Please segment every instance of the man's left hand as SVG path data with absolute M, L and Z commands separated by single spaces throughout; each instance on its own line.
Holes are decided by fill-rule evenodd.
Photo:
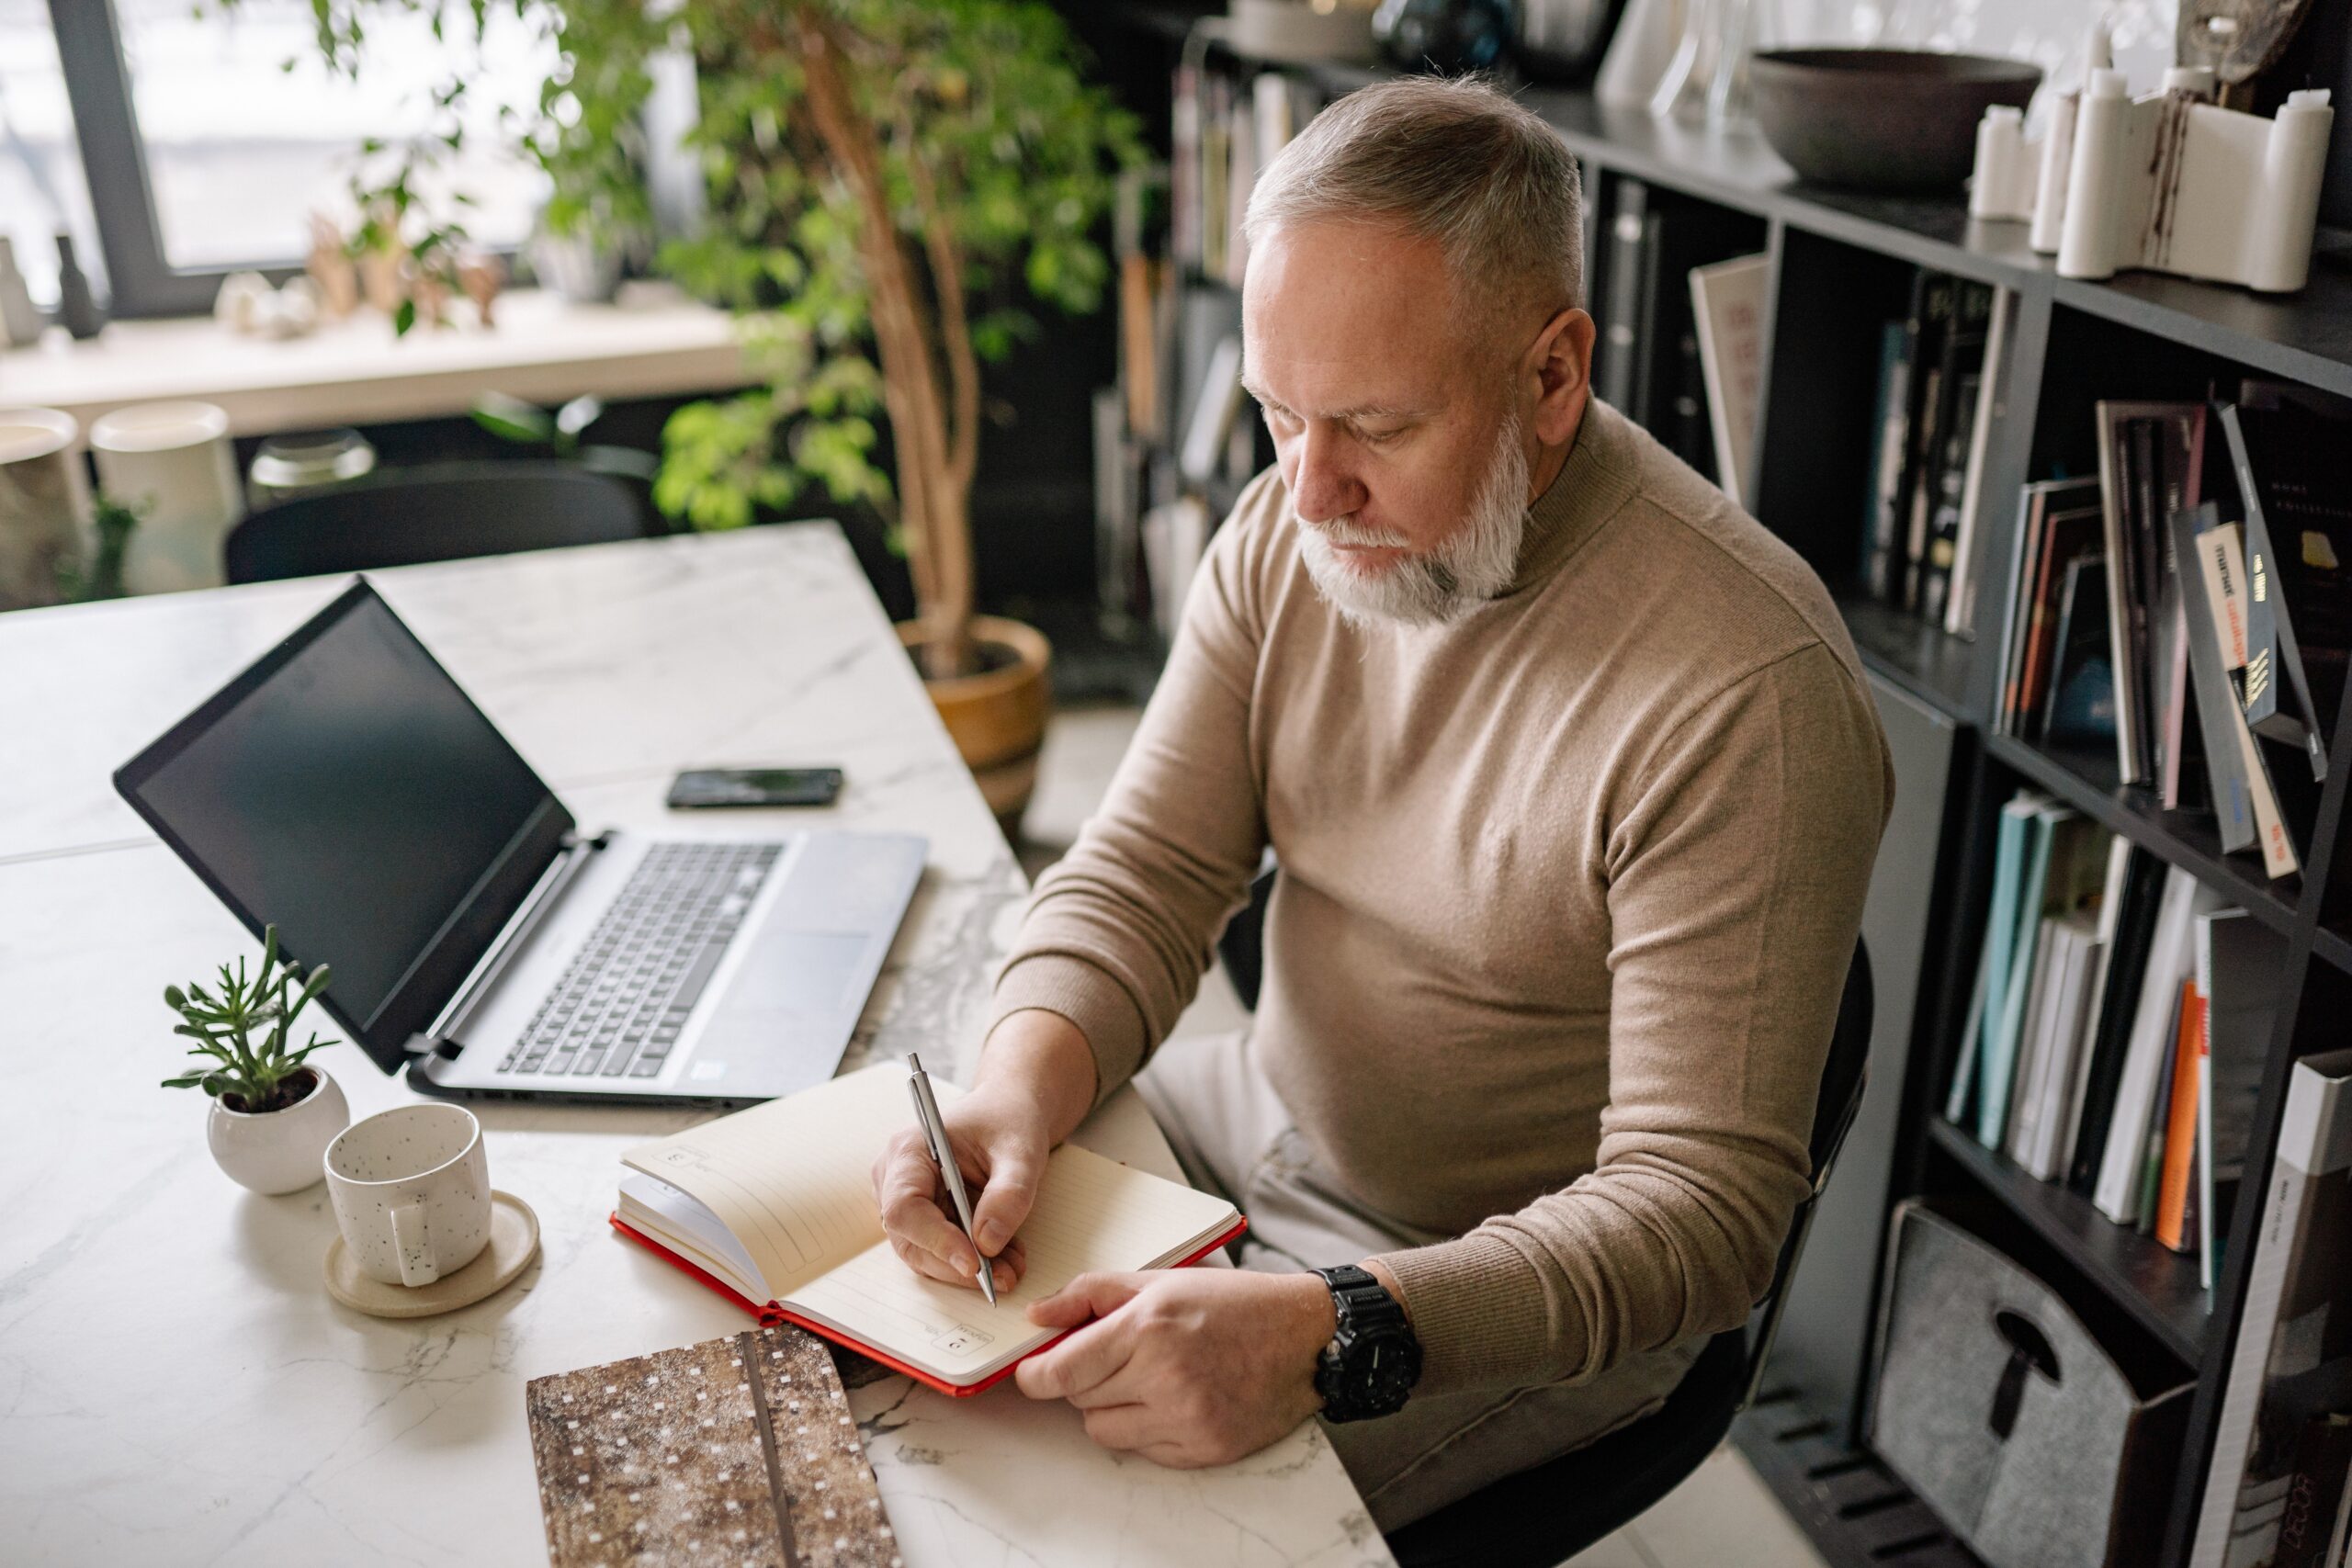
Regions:
M 1256 1451 L 1285 1435 L 1322 1406 L 1312 1382 L 1317 1354 L 1334 1335 L 1335 1312 L 1328 1289 L 1317 1276 L 1194 1268 L 1122 1274 L 1087 1273 L 1028 1310 L 1032 1322 L 1077 1331 L 1018 1365 L 1016 1383 L 1030 1398 L 1064 1398 L 1084 1412 L 1088 1436 L 1105 1449 L 1134 1451 L 1166 1466 L 1190 1468 L 1225 1463 Z

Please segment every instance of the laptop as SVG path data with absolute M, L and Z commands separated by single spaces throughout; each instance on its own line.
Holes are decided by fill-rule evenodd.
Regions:
M 923 837 L 815 830 L 717 841 L 580 829 L 560 800 L 363 578 L 114 774 L 116 789 L 256 937 L 275 922 L 282 951 L 306 967 L 331 966 L 324 1010 L 382 1069 L 439 1095 L 667 1102 L 741 1102 L 781 1097 L 832 1076 L 923 870 Z

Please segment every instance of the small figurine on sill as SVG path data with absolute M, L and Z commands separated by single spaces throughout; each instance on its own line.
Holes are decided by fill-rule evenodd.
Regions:
M 233 274 L 224 280 L 214 300 L 214 318 L 237 333 L 284 340 L 308 334 L 318 326 L 322 312 L 318 286 L 306 275 L 290 278 L 281 288 L 274 288 L 261 273 L 249 271 Z
M 506 280 L 505 267 L 500 258 L 493 254 L 476 251 L 464 254 L 458 264 L 457 277 L 459 288 L 475 306 L 480 325 L 485 329 L 495 329 L 493 305 Z
M 347 319 L 359 305 L 359 284 L 357 272 L 339 227 L 328 216 L 314 211 L 310 215 L 311 244 L 306 260 L 306 272 L 317 290 L 321 310 L 331 320 Z

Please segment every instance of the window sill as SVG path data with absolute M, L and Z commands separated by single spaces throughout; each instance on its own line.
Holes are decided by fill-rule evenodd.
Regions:
M 80 420 L 85 434 L 97 416 L 130 403 L 192 398 L 221 406 L 234 435 L 461 414 L 486 389 L 552 405 L 584 393 L 615 400 L 735 389 L 750 382 L 729 316 L 660 285 L 629 285 L 614 305 L 578 305 L 540 290 L 513 290 L 497 300 L 497 328 L 417 329 L 396 340 L 384 315 L 366 310 L 301 338 L 279 341 L 236 333 L 209 318 L 118 321 L 88 343 L 75 343 L 53 328 L 36 347 L 0 351 L 0 405 L 61 408 Z

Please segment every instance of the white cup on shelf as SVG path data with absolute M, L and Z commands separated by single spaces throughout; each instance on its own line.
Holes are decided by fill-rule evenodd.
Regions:
M 138 516 L 124 556 L 124 583 L 130 592 L 146 593 L 219 585 L 224 581 L 223 547 L 227 534 L 246 512 L 223 410 L 197 400 L 131 405 L 102 415 L 91 425 L 90 437 L 101 490 L 109 500 L 130 508 Z

